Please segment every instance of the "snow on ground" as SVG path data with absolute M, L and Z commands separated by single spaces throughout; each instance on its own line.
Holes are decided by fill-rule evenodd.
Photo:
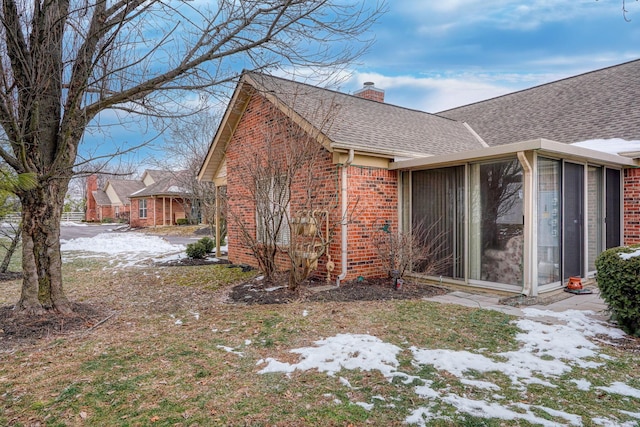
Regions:
M 414 391 L 423 404 L 415 408 L 405 421 L 409 424 L 424 426 L 431 420 L 444 419 L 445 415 L 437 407 L 445 403 L 460 412 L 479 417 L 528 422 L 545 426 L 580 426 L 584 423 L 580 416 L 562 410 L 536 405 L 529 405 L 516 401 L 510 402 L 500 395 L 501 387 L 497 384 L 476 378 L 486 372 L 502 372 L 510 381 L 512 386 L 524 393 L 528 385 L 535 384 L 546 387 L 558 387 L 560 376 L 574 370 L 598 369 L 607 358 L 589 338 L 608 336 L 614 339 L 625 336 L 623 332 L 591 317 L 589 312 L 573 310 L 559 313 L 528 308 L 523 310 L 525 317 L 514 321 L 521 331 L 516 337 L 520 345 L 518 350 L 491 355 L 462 351 L 418 348 L 412 345 L 407 349 L 413 357 L 413 365 L 417 367 L 430 366 L 455 378 L 471 389 L 493 392 L 493 397 L 486 400 L 476 400 L 450 392 L 449 388 L 435 388 L 433 380 L 410 375 L 399 370 L 398 354 L 406 350 L 370 335 L 342 334 L 316 341 L 315 346 L 290 350 L 300 355 L 300 362 L 292 364 L 269 358 L 259 361 L 257 365 L 265 365 L 258 373 L 282 372 L 288 374 L 298 370 L 304 371 L 314 369 L 332 376 L 343 370 L 379 371 L 390 381 L 397 377 L 405 384 L 415 384 Z M 89 238 L 77 238 L 62 242 L 63 259 L 82 258 L 108 258 L 112 266 L 119 268 L 138 265 L 150 261 L 177 259 L 184 254 L 185 246 L 171 244 L 160 237 L 134 233 L 105 233 Z M 640 399 L 640 390 L 621 382 L 615 382 L 607 386 L 592 387 L 589 381 L 582 379 L 571 379 L 576 389 L 585 392 L 596 389 L 628 399 Z M 601 417 L 590 420 L 597 425 L 626 427 L 636 425 L 636 420 L 624 423 Z M 352 402 L 368 410 L 374 409 L 376 402 L 384 402 L 384 397 L 377 396 L 370 402 Z M 620 411 L 615 414 L 640 419 L 640 413 Z M 542 317 L 556 319 L 558 324 L 551 325 L 535 320 Z M 538 415 L 542 411 L 554 418 L 552 422 Z M 220 347 L 224 350 L 243 355 L 238 350 Z M 340 381 L 345 387 L 352 388 L 348 380 Z
M 102 233 L 92 237 L 83 237 L 61 241 L 61 249 L 63 253 L 63 261 L 79 258 L 108 258 L 113 268 L 124 268 L 142 264 L 149 261 L 165 261 L 177 259 L 185 256 L 186 245 L 175 245 L 160 237 L 146 235 L 139 233 L 131 232 L 129 233 Z
M 298 348 L 290 351 L 300 355 L 300 362 L 291 364 L 271 358 L 258 361 L 261 374 L 279 372 L 289 375 L 296 370 L 304 371 L 314 369 L 332 376 L 342 370 L 378 371 L 390 381 L 399 376 L 404 384 L 417 384 L 413 391 L 424 403 L 414 409 L 406 419 L 406 423 L 423 426 L 432 420 L 447 419 L 439 408 L 444 404 L 453 407 L 458 412 L 477 417 L 529 422 L 536 425 L 549 426 L 583 426 L 582 416 L 556 408 L 525 404 L 520 401 L 509 401 L 499 393 L 502 389 L 498 384 L 478 379 L 479 375 L 489 372 L 500 372 L 508 378 L 515 389 L 525 394 L 529 384 L 555 388 L 563 381 L 560 377 L 568 372 L 599 368 L 609 356 L 602 354 L 599 347 L 587 338 L 605 335 L 613 339 L 623 337 L 624 332 L 591 317 L 593 312 L 572 310 L 559 313 L 528 308 L 523 310 L 525 316 L 514 322 L 521 331 L 516 337 L 520 348 L 516 350 L 490 355 L 461 351 L 409 347 L 415 367 L 430 366 L 447 373 L 446 377 L 436 374 L 440 387 L 434 387 L 435 381 L 410 375 L 399 370 L 398 354 L 405 350 L 370 335 L 342 334 L 316 341 L 314 347 Z M 470 389 L 493 391 L 493 397 L 483 400 L 477 400 L 453 393 L 448 385 L 442 388 L 442 382 L 453 376 Z M 608 386 L 594 388 L 625 398 L 640 399 L 640 390 L 619 381 Z M 597 418 L 597 425 L 626 426 L 636 425 L 635 421 L 620 424 L 613 419 Z M 570 380 L 578 390 L 587 391 L 592 389 L 591 383 L 585 379 Z M 557 319 L 559 324 L 551 325 L 537 321 L 541 317 Z M 376 402 L 374 398 L 371 402 L 351 402 L 370 410 Z M 623 415 L 638 419 L 635 413 L 619 411 L 612 416 Z M 540 416 L 541 411 L 552 417 L 552 421 Z

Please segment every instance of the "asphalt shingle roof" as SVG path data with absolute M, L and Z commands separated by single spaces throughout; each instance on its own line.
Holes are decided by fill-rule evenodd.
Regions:
M 159 178 L 159 180 L 148 186 L 135 191 L 128 195 L 135 198 L 167 195 L 182 196 L 191 193 L 186 184 L 189 179 L 189 170 L 175 172 L 169 171 L 153 171 L 156 172 L 162 172 L 162 174 L 151 175 L 154 179 Z
M 422 156 L 443 154 L 481 148 L 481 142 L 460 122 L 423 112 L 374 101 L 306 84 L 257 73 L 249 73 L 248 76 L 266 92 L 275 96 L 283 103 L 325 134 L 332 142 L 332 146 L 340 148 L 352 148 L 366 152 L 399 156 Z
M 567 143 L 596 139 L 621 138 L 627 140 L 640 140 L 640 109 L 637 104 L 640 97 L 640 59 L 622 64 L 568 78 L 499 97 L 437 113 L 440 116 L 468 123 L 484 140 L 490 146 L 499 145 L 541 138 Z
M 123 204 L 130 204 L 129 195 L 132 193 L 144 188 L 144 184 L 140 181 L 136 180 L 110 180 L 109 183 L 113 188 L 115 192 Z
M 97 205 L 101 206 L 110 205 L 111 205 L 111 201 L 108 196 L 103 190 L 99 189 L 91 192 Z

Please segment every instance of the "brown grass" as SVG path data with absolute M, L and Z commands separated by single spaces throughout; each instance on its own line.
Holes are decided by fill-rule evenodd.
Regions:
M 515 327 L 508 322 L 512 319 L 500 313 L 453 306 L 442 306 L 424 301 L 298 302 L 282 305 L 236 305 L 225 302 L 231 285 L 255 275 L 220 266 L 112 269 L 98 261 L 77 260 L 65 265 L 66 292 L 72 300 L 105 308 L 114 315 L 93 329 L 45 338 L 29 346 L 0 352 L 0 425 L 61 425 L 201 426 L 216 425 L 295 426 L 402 425 L 410 410 L 418 406 L 412 384 L 391 383 L 376 372 L 345 371 L 334 377 L 314 372 L 259 375 L 260 360 L 269 357 L 288 362 L 297 362 L 299 357 L 288 350 L 311 345 L 314 341 L 341 333 L 370 334 L 406 349 L 410 346 L 457 349 L 485 349 L 490 352 L 505 351 L 515 348 Z M 614 349 L 608 350 L 617 358 L 596 376 L 606 372 L 606 381 L 619 379 L 640 381 L 640 374 L 631 368 L 635 360 Z M 632 403 L 608 401 L 579 409 L 591 416 L 610 414 L 612 405 L 632 411 Z M 1 282 L 0 305 L 8 305 L 18 300 L 19 282 Z M 370 402 L 376 394 L 391 399 L 368 411 L 349 402 Z M 400 357 L 403 371 L 418 373 L 409 363 L 410 357 L 405 350 Z M 465 391 L 457 381 L 444 375 L 440 381 L 451 381 L 452 390 Z M 543 391 L 539 399 L 554 401 L 556 391 Z M 347 378 L 355 388 L 349 390 L 340 383 L 339 376 Z M 586 397 L 575 396 L 576 405 Z M 225 350 L 228 346 L 243 356 Z

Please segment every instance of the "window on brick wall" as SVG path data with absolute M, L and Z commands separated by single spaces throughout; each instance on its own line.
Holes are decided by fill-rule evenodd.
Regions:
M 285 176 L 279 176 L 259 181 L 256 186 L 256 210 L 257 240 L 262 243 L 267 244 L 275 243 L 276 245 L 283 246 L 288 245 L 290 240 L 290 234 L 288 218 L 289 216 L 289 194 L 288 181 Z
M 146 218 L 147 216 L 147 199 L 139 199 L 139 218 Z

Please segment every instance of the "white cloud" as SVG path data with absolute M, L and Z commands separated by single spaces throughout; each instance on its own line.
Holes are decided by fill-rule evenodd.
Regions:
M 385 90 L 385 102 L 404 107 L 433 113 L 502 95 L 527 87 L 533 86 L 540 83 L 539 79 L 546 79 L 545 75 L 519 74 L 497 74 L 464 72 L 445 75 L 411 76 L 387 76 L 377 73 L 355 73 L 350 83 L 354 90 L 360 88 L 365 81 L 373 81 L 378 88 Z

